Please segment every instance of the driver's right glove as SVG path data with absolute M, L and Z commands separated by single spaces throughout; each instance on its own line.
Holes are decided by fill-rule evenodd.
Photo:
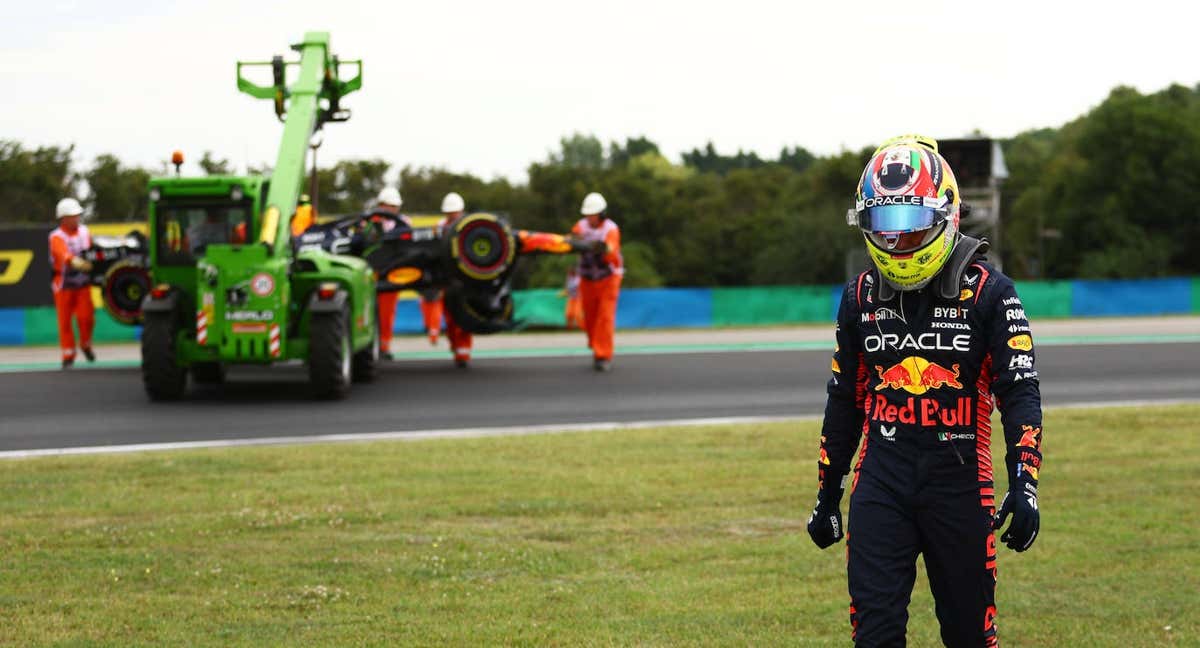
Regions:
M 814 509 L 807 524 L 807 530 L 812 540 L 820 549 L 824 549 L 838 542 L 844 535 L 844 529 L 840 505 L 844 490 L 840 485 L 840 479 L 834 479 L 833 483 L 818 491 L 817 501 Z

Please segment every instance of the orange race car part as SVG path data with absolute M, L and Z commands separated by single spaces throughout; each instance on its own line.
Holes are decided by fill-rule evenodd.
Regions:
M 517 234 L 520 245 L 521 253 L 537 252 L 555 254 L 565 254 L 577 251 L 577 242 L 563 235 L 551 233 L 520 230 Z

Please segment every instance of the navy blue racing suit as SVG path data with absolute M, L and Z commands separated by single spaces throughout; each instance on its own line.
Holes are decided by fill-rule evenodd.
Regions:
M 844 482 L 861 435 L 863 441 L 853 473 L 847 533 L 851 631 L 858 646 L 904 646 L 908 604 L 915 577 L 917 555 L 923 553 L 944 644 L 951 646 L 997 646 L 995 622 L 996 545 L 992 529 L 996 497 L 990 448 L 993 405 L 1001 410 L 1010 479 L 1019 462 L 1040 469 L 1041 403 L 1031 330 L 1011 280 L 981 259 L 974 260 L 962 273 L 960 295 L 948 300 L 931 288 L 891 294 L 886 304 L 880 297 L 878 273 L 872 268 L 848 282 L 841 303 L 820 449 L 819 474 L 821 489 Z

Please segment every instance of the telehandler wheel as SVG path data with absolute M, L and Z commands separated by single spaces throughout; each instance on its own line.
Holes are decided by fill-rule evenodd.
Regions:
M 203 362 L 191 364 L 191 372 L 193 381 L 197 384 L 204 384 L 213 385 L 222 384 L 225 379 L 225 366 L 218 362 Z
M 351 380 L 352 353 L 350 336 L 347 324 L 347 313 L 343 310 L 335 313 L 313 313 L 310 324 L 310 340 L 308 364 L 310 381 L 316 396 L 323 398 L 337 399 L 343 397 L 348 391 Z
M 376 320 L 372 341 L 369 346 L 353 355 L 352 366 L 352 375 L 353 381 L 362 383 L 371 382 L 376 378 L 378 361 L 380 356 L 380 339 L 379 324 Z
M 186 388 L 187 380 L 187 371 L 176 363 L 175 341 L 177 331 L 173 313 L 156 313 L 145 316 L 141 342 L 142 364 L 142 375 L 145 389 L 151 400 L 158 401 L 176 400 L 182 397 Z

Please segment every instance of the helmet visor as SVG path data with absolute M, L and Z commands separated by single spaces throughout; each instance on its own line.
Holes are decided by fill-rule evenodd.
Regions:
M 873 232 L 903 233 L 929 229 L 947 218 L 950 202 L 946 199 L 935 199 L 906 196 L 902 197 L 861 200 L 856 205 L 855 214 L 858 226 L 864 231 Z
M 942 218 L 935 209 L 912 205 L 895 205 L 890 206 L 871 208 L 859 214 L 860 228 L 872 232 L 889 232 L 902 233 L 928 229 Z

